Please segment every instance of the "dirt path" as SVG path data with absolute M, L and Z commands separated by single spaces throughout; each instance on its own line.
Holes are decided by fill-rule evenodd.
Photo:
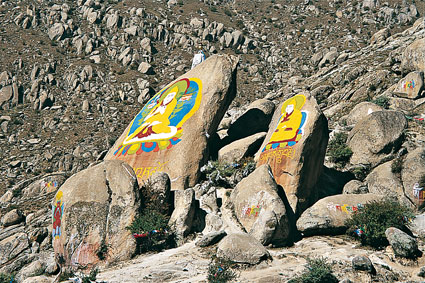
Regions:
M 322 256 L 332 263 L 334 274 L 341 280 L 347 277 L 354 282 L 398 282 L 406 280 L 415 280 L 413 282 L 424 282 L 422 278 L 416 276 L 421 266 L 425 265 L 425 257 L 419 258 L 417 262 L 406 260 L 394 259 L 390 250 L 376 251 L 359 247 L 358 243 L 345 236 L 330 237 L 326 236 L 304 238 L 293 246 L 288 248 L 270 249 L 273 260 L 251 267 L 241 267 L 238 271 L 240 275 L 237 282 L 262 282 L 266 283 L 285 282 L 303 271 L 307 257 L 313 257 Z M 193 241 L 180 247 L 155 254 L 142 255 L 130 261 L 122 263 L 117 266 L 105 270 L 99 274 L 97 278 L 109 282 L 206 282 L 209 259 L 205 250 L 195 246 Z M 351 259 L 358 255 L 368 255 L 377 270 L 377 276 L 372 276 L 365 272 L 353 272 L 351 265 Z

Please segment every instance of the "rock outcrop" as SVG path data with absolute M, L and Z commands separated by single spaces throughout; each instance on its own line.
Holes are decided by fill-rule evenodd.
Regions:
M 289 236 L 289 221 L 284 202 L 279 195 L 278 187 L 272 175 L 269 165 L 262 165 L 240 182 L 232 192 L 230 199 L 234 206 L 234 213 L 238 220 L 249 234 L 264 245 L 271 243 L 277 245 L 287 244 Z
M 237 58 L 225 55 L 211 57 L 170 84 L 151 98 L 130 124 L 105 157 L 106 160 L 123 160 L 132 166 L 137 176 L 139 183 L 158 171 L 166 172 L 170 176 L 172 190 L 181 190 L 195 185 L 200 173 L 199 169 L 208 157 L 207 139 L 214 133 L 226 110 L 236 93 L 236 83 L 235 79 L 237 63 Z
M 383 196 L 369 193 L 370 194 L 355 194 L 351 195 L 349 194 L 337 195 L 324 198 L 315 203 L 312 207 L 308 208 L 301 216 L 298 220 L 296 225 L 299 231 L 306 235 L 315 235 L 329 233 L 337 233 L 336 234 L 344 232 L 346 228 L 344 223 L 350 216 L 353 212 L 361 210 L 366 203 L 379 200 L 383 198 Z
M 298 215 L 317 199 L 316 183 L 322 171 L 324 158 L 328 139 L 328 126 L 326 118 L 320 110 L 314 97 L 307 94 L 299 94 L 281 103 L 275 112 L 271 123 L 270 128 L 265 140 L 256 156 L 258 161 L 257 166 L 265 164 L 269 164 L 277 184 L 282 186 L 288 199 L 289 203 L 296 215 Z
M 100 263 L 110 263 L 131 258 L 136 250 L 136 244 L 130 233 L 126 228 L 132 223 L 138 211 L 140 205 L 139 201 L 137 180 L 133 171 L 128 165 L 121 161 L 105 161 L 105 162 L 84 170 L 72 176 L 61 186 L 52 203 L 53 211 L 53 225 L 52 234 L 54 251 L 59 264 L 65 269 L 74 269 L 91 267 Z

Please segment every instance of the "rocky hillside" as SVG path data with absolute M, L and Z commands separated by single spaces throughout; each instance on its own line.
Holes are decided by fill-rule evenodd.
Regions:
M 282 273 L 279 283 L 301 272 L 294 267 L 315 254 L 305 250 L 304 244 L 323 248 L 316 237 L 299 240 L 303 236 L 339 234 L 347 228 L 344 223 L 350 213 L 369 202 L 389 197 L 420 213 L 425 199 L 417 189 L 425 179 L 425 100 L 424 96 L 425 44 L 424 1 L 418 1 L 245 1 L 144 1 L 140 0 L 16 1 L 1 0 L 0 11 L 0 93 L 0 205 L 1 210 L 0 247 L 0 272 L 17 273 L 18 282 L 39 273 L 54 277 L 68 266 L 78 269 L 98 266 L 104 269 L 132 257 L 137 246 L 126 229 L 140 212 L 140 190 L 152 185 L 170 210 L 171 223 L 180 245 L 196 237 L 207 246 L 218 240 L 217 253 L 247 266 L 241 277 L 248 281 L 269 280 L 275 271 Z M 417 275 L 424 258 L 418 256 L 415 262 L 398 259 L 399 250 L 366 253 L 379 273 L 372 276 L 352 271 L 345 278 L 391 282 L 406 279 L 419 280 Z M 151 132 L 136 133 L 130 125 L 134 117 L 146 122 L 153 113 L 144 112 L 155 102 L 167 111 L 165 99 L 178 87 L 175 110 L 189 102 L 188 118 L 182 118 L 176 127 L 170 119 L 178 112 L 149 124 Z M 361 253 L 341 244 L 346 238 L 324 238 L 326 257 L 332 258 L 334 244 L 348 251 L 349 256 L 338 255 L 337 278 L 342 279 L 353 258 Z M 149 154 L 152 143 L 143 143 L 143 137 L 155 134 L 159 120 L 165 133 L 175 126 L 177 133 Z M 149 280 L 186 280 L 192 278 L 172 269 L 161 275 L 143 274 Z M 191 268 L 206 272 L 204 250 L 195 248 Z M 419 239 L 415 250 L 423 250 L 423 223 L 416 220 L 412 235 Z M 52 228 L 52 199 L 54 209 L 61 207 L 62 231 Z M 106 281 L 119 282 L 120 271 L 115 266 L 99 276 Z M 191 70 L 193 55 L 202 49 L 208 60 Z M 292 262 L 279 271 L 268 259 L 288 258 Z M 193 242 L 170 252 L 184 258 Z M 236 251 L 231 249 L 237 241 L 247 243 L 250 249 Z M 204 280 L 205 274 L 191 270 L 193 279 Z M 103 244 L 109 247 L 103 258 L 97 253 Z M 299 115 L 290 122 L 281 117 L 292 113 Z M 267 270 L 262 276 L 254 272 L 255 268 Z M 144 264 L 142 255 L 135 264 Z M 344 212 L 336 217 L 332 212 Z

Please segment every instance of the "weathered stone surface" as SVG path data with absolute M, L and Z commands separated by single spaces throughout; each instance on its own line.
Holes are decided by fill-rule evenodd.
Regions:
M 368 102 L 361 102 L 354 107 L 347 116 L 346 120 L 348 125 L 354 125 L 368 115 L 374 112 L 383 110 L 383 108 L 374 103 Z
M 385 232 L 386 237 L 394 251 L 395 255 L 403 257 L 410 258 L 414 257 L 418 255 L 418 247 L 416 239 L 413 238 L 404 232 L 394 227 L 389 227 Z
M 346 184 L 343 189 L 343 194 L 364 194 L 369 192 L 367 185 L 364 184 L 360 181 L 356 180 L 352 180 Z
M 256 133 L 268 131 L 270 122 L 274 112 L 275 108 L 274 103 L 268 100 L 264 99 L 258 99 L 249 105 L 245 112 L 229 126 L 228 133 L 229 138 L 228 139 L 230 142 L 239 139 L 250 136 Z
M 23 189 L 22 192 L 23 196 L 28 197 L 32 197 L 54 192 L 59 189 L 59 188 L 64 182 L 66 178 L 65 178 L 64 174 L 58 174 L 52 173 L 54 174 L 49 174 L 49 176 L 47 176 L 32 183 Z
M 258 150 L 262 143 L 267 133 L 263 132 L 262 133 L 258 133 L 248 137 L 235 141 L 230 144 L 225 146 L 219 150 L 218 155 L 218 160 L 222 162 L 228 163 L 233 162 L 238 162 L 245 157 L 251 156 L 255 154 Z
M 178 237 L 182 238 L 188 235 L 191 229 L 195 211 L 194 195 L 195 195 L 194 191 L 191 187 L 190 189 L 175 191 L 175 207 L 169 221 L 169 225 L 176 233 Z
M 6 227 L 23 222 L 25 218 L 21 211 L 17 209 L 13 209 L 7 213 L 1 218 L 1 222 L 4 228 L 5 227 Z
M 361 209 L 364 204 L 382 199 L 383 196 L 372 194 L 367 194 L 353 195 L 346 194 L 342 195 L 337 195 L 324 198 L 318 201 L 311 207 L 306 210 L 297 221 L 297 229 L 305 235 L 309 235 L 342 233 L 346 228 L 344 223 L 346 219 L 348 219 L 353 212 Z
M 370 41 L 370 44 L 376 44 L 382 42 L 390 36 L 391 36 L 390 29 L 386 27 L 373 34 Z
M 416 215 L 416 216 L 412 221 L 411 225 L 409 225 L 409 229 L 413 234 L 416 237 L 425 237 L 425 213 L 421 213 L 423 214 Z
M 240 182 L 232 192 L 230 199 L 234 206 L 234 213 L 247 232 L 253 236 L 257 240 L 264 245 L 271 243 L 278 245 L 282 245 L 287 243 L 289 235 L 289 222 L 288 217 L 284 203 L 278 193 L 278 187 L 271 173 L 269 165 L 262 165 Z
M 153 172 L 160 171 L 166 172 L 170 177 L 173 190 L 181 190 L 195 185 L 200 175 L 199 169 L 208 157 L 208 137 L 215 133 L 218 125 L 231 101 L 235 97 L 236 85 L 235 76 L 237 61 L 235 57 L 224 55 L 217 55 L 209 58 L 179 78 L 152 98 L 139 113 L 110 150 L 104 160 L 120 159 L 133 166 L 139 182 L 148 178 Z
M 349 163 L 356 164 L 372 164 L 372 166 L 377 164 L 400 146 L 401 139 L 403 134 L 403 130 L 407 127 L 407 121 L 403 113 L 394 111 L 378 111 L 370 114 L 357 123 L 355 127 L 350 132 L 347 141 L 348 146 L 352 149 L 353 153 Z
M 50 278 L 46 276 L 42 275 L 43 276 L 37 276 L 28 278 L 21 282 L 24 283 L 50 283 L 54 282 L 54 278 Z
M 171 188 L 170 179 L 167 173 L 161 172 L 155 172 L 144 184 L 143 189 L 147 189 L 156 197 L 158 202 L 161 206 L 160 210 L 168 214 L 170 212 L 169 210 L 172 206 L 171 200 L 172 201 L 170 192 Z
M 13 94 L 13 90 L 12 85 L 8 85 L 0 89 L 0 105 L 5 102 L 9 101 L 12 98 Z
M 425 147 L 420 147 L 408 153 L 403 163 L 403 168 L 401 174 L 403 185 L 405 192 L 406 196 L 412 200 L 417 206 L 421 206 L 425 200 L 425 195 L 424 191 L 415 193 L 415 184 L 419 183 L 422 176 L 425 175 L 425 166 L 424 168 L 425 160 Z M 419 185 L 416 187 L 420 187 Z
M 376 271 L 371 261 L 368 257 L 364 255 L 359 255 L 361 256 L 357 256 L 352 259 L 352 263 L 353 269 L 358 270 L 367 271 L 372 274 L 376 272 Z
M 375 194 L 384 195 L 392 199 L 397 200 L 407 206 L 413 206 L 413 204 L 405 195 L 403 186 L 400 179 L 391 171 L 392 160 L 374 168 L 372 172 L 366 177 L 365 181 L 367 185 L 369 192 Z
M 130 233 L 126 228 L 132 223 L 138 211 L 140 204 L 138 197 L 138 187 L 136 178 L 134 173 L 128 165 L 120 161 L 106 161 L 95 166 L 84 170 L 70 177 L 60 188 L 53 201 L 53 227 L 52 234 L 54 251 L 57 258 L 62 257 L 66 266 L 77 268 L 83 266 L 93 266 L 101 262 L 97 254 L 102 242 L 108 247 L 104 255 L 106 264 L 122 260 L 129 259 L 134 253 L 136 249 L 136 244 Z
M 225 231 L 222 230 L 217 232 L 212 232 L 202 236 L 202 238 L 197 241 L 196 244 L 197 246 L 204 247 L 216 244 L 217 243 L 224 237 L 227 235 Z
M 421 38 L 416 40 L 407 47 L 403 52 L 401 60 L 401 68 L 406 72 L 416 71 L 420 71 L 425 72 L 425 38 Z
M 65 30 L 62 24 L 60 23 L 56 23 L 49 29 L 48 34 L 48 35 L 51 40 L 61 40 L 65 31 Z
M 152 66 L 148 63 L 147 62 L 143 62 L 139 64 L 138 71 L 142 73 L 143 74 L 150 74 L 154 71 L 153 70 Z
M 421 96 L 424 89 L 424 73 L 422 72 L 416 71 L 410 73 L 405 77 L 398 82 L 394 91 L 395 94 L 401 97 L 412 99 L 415 99 L 420 97 Z
M 228 235 L 219 243 L 217 251 L 217 256 L 227 258 L 232 261 L 240 263 L 258 264 L 261 260 L 269 258 L 270 256 L 269 252 L 265 248 L 265 247 L 250 235 L 240 233 L 242 234 L 232 234 Z
M 256 156 L 258 161 L 257 166 L 268 163 L 272 170 L 276 182 L 283 187 L 289 202 L 294 212 L 298 215 L 317 199 L 316 183 L 322 171 L 324 158 L 328 139 L 328 125 L 325 117 L 318 107 L 316 100 L 312 96 L 300 94 L 290 98 L 282 103 L 276 110 L 273 117 L 268 134 L 265 140 Z
M 20 232 L 21 233 L 16 233 L 0 241 L 0 264 L 3 264 L 2 265 L 18 256 L 20 254 L 25 250 L 29 248 L 29 242 L 26 233 Z

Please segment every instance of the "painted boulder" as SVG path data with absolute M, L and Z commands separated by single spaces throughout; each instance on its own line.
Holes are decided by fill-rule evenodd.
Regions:
M 419 147 L 418 148 L 408 153 L 404 161 L 401 176 L 406 197 L 407 196 L 418 207 L 423 207 L 425 200 L 425 187 L 423 183 L 422 179 L 425 174 L 425 147 Z
M 301 217 L 297 220 L 297 229 L 305 235 L 335 234 L 342 233 L 346 230 L 345 221 L 351 217 L 351 214 L 362 209 L 364 204 L 382 199 L 384 196 L 369 193 L 367 194 L 347 194 L 330 196 L 319 200 L 312 206 L 302 213 Z
M 296 215 L 300 215 L 306 208 L 316 200 L 317 196 L 316 183 L 322 171 L 323 165 L 328 139 L 328 125 L 327 120 L 320 110 L 314 97 L 309 94 L 299 94 L 288 99 L 282 103 L 276 110 L 271 123 L 270 128 L 265 140 L 256 156 L 257 166 L 265 164 L 269 164 L 277 184 L 282 186 L 288 199 L 289 203 Z
M 52 218 L 53 222 L 52 235 L 55 257 L 62 268 L 75 270 L 80 268 L 90 270 L 95 264 L 107 264 L 131 258 L 136 250 L 136 244 L 130 232 L 126 229 L 133 221 L 140 206 L 137 181 L 134 173 L 128 165 L 121 161 L 106 161 L 102 163 L 84 170 L 70 177 L 59 189 L 55 196 L 52 206 Z
M 396 95 L 402 97 L 411 99 L 415 99 L 420 97 L 424 88 L 424 76 L 423 72 L 421 72 L 416 71 L 408 74 L 407 76 L 400 80 L 396 87 L 394 91 Z
M 150 177 L 154 172 L 164 172 L 170 175 L 172 190 L 184 189 L 195 185 L 200 173 L 199 169 L 208 157 L 207 139 L 214 134 L 225 112 L 236 93 L 236 78 L 237 58 L 233 56 L 221 55 L 216 55 L 211 57 L 171 83 L 151 98 L 137 115 L 107 154 L 104 160 L 122 160 L 129 164 L 135 171 L 139 184 Z
M 289 231 L 289 222 L 284 203 L 279 195 L 277 185 L 272 175 L 268 165 L 264 165 L 259 167 L 247 177 L 241 180 L 231 194 L 230 199 L 233 204 L 235 214 L 238 220 L 249 234 L 259 241 L 264 245 L 272 244 L 277 245 L 284 245 L 288 243 Z

